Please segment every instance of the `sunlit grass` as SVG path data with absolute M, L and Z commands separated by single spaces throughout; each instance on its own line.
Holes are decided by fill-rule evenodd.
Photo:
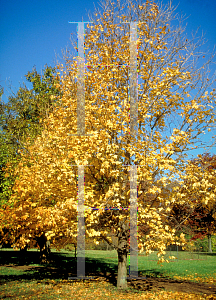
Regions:
M 216 256 L 203 255 L 199 255 L 200 259 L 189 259 L 192 257 L 191 253 L 183 252 L 179 255 L 181 259 L 172 260 L 168 263 L 164 262 L 162 265 L 157 263 L 157 257 L 156 252 L 148 256 L 139 255 L 138 260 L 138 267 L 139 273 L 143 276 L 152 276 L 173 278 L 181 280 L 183 279 L 186 280 L 200 282 L 210 282 L 215 284 L 216 272 L 215 273 L 216 260 Z M 108 264 L 117 264 L 117 252 L 114 250 L 110 251 L 90 250 L 86 250 L 86 257 L 91 258 L 96 258 L 103 259 L 104 262 Z M 176 252 L 167 252 L 171 256 L 176 255 Z M 129 256 L 127 259 L 129 265 Z

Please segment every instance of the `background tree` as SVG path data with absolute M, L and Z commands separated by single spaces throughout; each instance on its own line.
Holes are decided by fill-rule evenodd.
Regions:
M 55 84 L 59 83 L 59 79 L 54 70 L 56 69 L 46 65 L 41 75 L 37 72 L 35 68 L 25 76 L 28 82 L 32 83 L 32 89 L 27 88 L 26 84 L 23 84 L 16 93 L 11 92 L 11 94 L 8 98 L 7 103 L 0 101 L 0 184 L 0 206 L 8 204 L 8 200 L 10 197 L 15 179 L 13 172 L 20 160 L 20 156 L 19 152 L 24 146 L 26 139 L 28 139 L 32 142 L 41 132 L 42 128 L 42 121 L 53 109 L 53 107 L 56 103 L 57 98 L 60 94 L 60 88 Z
M 216 182 L 216 155 L 212 155 L 209 153 L 205 153 L 192 160 L 189 164 L 187 170 L 189 173 L 189 175 L 185 181 L 182 189 L 185 193 L 185 197 L 189 197 L 191 201 L 192 205 L 184 204 L 176 204 L 173 208 L 169 219 L 180 228 L 189 233 L 193 241 L 194 240 L 207 236 L 208 238 L 208 250 L 211 254 L 212 250 L 211 236 L 215 233 L 216 225 L 216 188 L 215 190 Z
M 92 136 L 81 136 L 77 135 L 77 71 L 76 59 L 68 56 L 64 64 L 58 66 L 61 77 L 61 103 L 44 121 L 44 130 L 34 143 L 24 143 L 29 152 L 21 151 L 22 159 L 16 170 L 17 178 L 10 201 L 14 206 L 3 216 L 7 225 L 12 222 L 22 235 L 17 243 L 24 245 L 31 242 L 31 237 L 39 232 L 45 232 L 48 239 L 52 238 L 56 246 L 61 242 L 56 240 L 61 235 L 68 239 L 76 237 L 77 185 L 77 165 L 85 165 L 85 212 L 86 234 L 94 239 L 95 243 L 104 240 L 117 250 L 118 258 L 118 275 L 117 284 L 118 288 L 127 288 L 127 257 L 129 249 L 129 225 L 130 219 L 129 210 L 120 210 L 130 205 L 130 193 L 128 186 L 130 175 L 127 168 L 121 165 L 138 165 L 138 226 L 142 225 L 146 231 L 145 241 L 138 231 L 138 244 L 140 251 L 150 252 L 157 248 L 160 262 L 164 261 L 165 250 L 168 244 L 184 242 L 183 235 L 177 236 L 174 229 L 166 221 L 174 203 L 193 205 L 192 198 L 185 196 L 182 186 L 188 176 L 194 174 L 187 163 L 187 151 L 200 147 L 202 134 L 215 124 L 215 90 L 210 88 L 214 81 L 206 75 L 205 64 L 198 68 L 195 58 L 200 43 L 184 39 L 182 26 L 176 28 L 172 26 L 173 11 L 171 7 L 163 8 L 149 1 L 141 5 L 139 1 L 132 4 L 130 0 L 125 4 L 120 1 L 113 3 L 107 1 L 103 6 L 103 13 L 97 12 L 85 35 L 85 55 L 88 68 L 85 78 L 85 102 L 86 116 L 85 123 L 87 131 Z M 129 21 L 137 21 L 139 37 L 137 44 L 138 58 L 138 131 L 137 136 L 130 135 L 130 99 L 129 95 L 130 71 L 124 64 L 130 64 L 130 34 Z M 211 190 L 206 203 L 211 202 L 213 191 Z M 179 183 L 173 188 L 169 188 L 174 180 Z M 111 233 L 115 234 L 117 243 L 110 237 Z M 101 209 L 92 211 L 93 206 Z M 115 210 L 105 210 L 114 206 Z
M 1 158 L 0 156 L 1 177 L 1 186 L 0 203 L 4 203 L 9 197 L 13 180 L 10 175 L 6 170 L 6 166 L 10 164 L 15 165 L 19 160 L 19 150 L 23 148 L 23 142 L 28 138 L 34 140 L 37 135 L 42 131 L 42 122 L 38 122 L 43 119 L 53 110 L 53 105 L 56 101 L 56 97 L 60 95 L 60 91 L 56 84 L 58 82 L 58 78 L 55 74 L 55 69 L 45 65 L 42 76 L 33 68 L 32 72 L 28 72 L 26 76 L 27 81 L 33 85 L 32 89 L 28 89 L 26 85 L 21 86 L 16 93 L 11 92 L 11 94 L 8 98 L 7 104 L 2 101 L 0 103 L 1 116 L 0 120 Z
M 215 209 L 216 205 L 215 205 L 210 208 L 208 206 L 200 204 L 196 208 L 187 222 L 189 227 L 193 230 L 193 233 L 192 240 L 196 240 L 198 238 L 202 238 L 206 236 L 208 237 L 208 252 L 212 254 L 212 242 L 211 238 L 216 231 L 216 220 Z

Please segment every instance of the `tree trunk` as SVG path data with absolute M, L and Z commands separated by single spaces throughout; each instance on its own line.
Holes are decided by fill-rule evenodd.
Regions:
M 211 253 L 212 253 L 212 245 L 211 238 L 211 234 L 208 234 L 208 252 Z
M 27 244 L 24 248 L 20 248 L 20 252 L 25 253 L 27 252 L 28 246 Z
M 75 250 L 75 259 L 77 256 L 77 246 L 78 245 L 74 244 Z
M 127 239 L 128 231 L 125 225 L 123 225 L 122 224 L 121 229 L 118 234 L 118 246 L 117 250 L 118 256 L 118 269 L 117 284 L 117 288 L 120 289 L 127 289 L 127 257 L 128 249 L 127 245 L 128 243 Z
M 118 266 L 117 285 L 117 289 L 127 289 L 127 265 L 128 241 L 129 227 L 125 225 L 123 221 L 122 220 L 119 224 L 121 229 L 118 234 L 118 246 L 117 250 L 118 256 Z M 123 191 L 126 187 L 127 179 L 127 174 L 125 170 L 123 177 Z M 130 165 L 130 154 L 127 150 L 126 153 L 125 164 Z M 128 145 L 130 141 L 128 137 L 127 142 Z
M 122 250 L 118 251 L 118 269 L 117 284 L 117 288 L 120 289 L 127 289 L 127 251 L 120 251 Z
M 49 259 L 51 250 L 50 252 L 50 242 L 47 238 L 44 233 L 39 237 L 37 238 L 37 242 L 40 248 L 40 260 L 43 261 L 45 259 L 47 262 Z

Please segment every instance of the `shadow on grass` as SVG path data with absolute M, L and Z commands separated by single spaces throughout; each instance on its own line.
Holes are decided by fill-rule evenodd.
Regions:
M 3 283 L 11 281 L 26 281 L 35 280 L 39 281 L 54 280 L 68 280 L 68 277 L 77 277 L 77 260 L 67 252 L 52 252 L 49 263 L 40 264 L 39 253 L 38 251 L 28 251 L 25 253 L 18 251 L 8 251 L 0 250 L 0 266 L 6 267 L 3 272 L 3 276 L 0 272 L 0 283 Z M 102 258 L 90 258 L 86 257 L 85 262 L 85 275 L 98 278 L 103 278 L 109 281 L 112 285 L 117 286 L 117 264 L 113 262 L 107 262 L 107 260 Z M 157 270 L 152 269 L 150 270 L 140 270 L 139 276 L 148 277 L 164 277 L 162 273 Z
M 68 277 L 77 277 L 77 260 L 69 254 L 63 252 L 59 253 L 57 252 L 51 253 L 50 262 L 41 264 L 38 251 L 27 251 L 26 253 L 22 253 L 19 251 L 8 251 L 0 250 L 0 267 L 4 267 L 8 268 L 8 271 L 4 269 L 3 276 L 0 272 L 0 283 L 18 280 L 18 281 L 41 280 L 61 280 L 68 279 Z M 87 276 L 99 277 L 103 277 L 107 279 L 114 285 L 116 285 L 117 265 L 111 262 L 109 263 L 103 259 L 91 258 L 86 258 L 85 271 Z

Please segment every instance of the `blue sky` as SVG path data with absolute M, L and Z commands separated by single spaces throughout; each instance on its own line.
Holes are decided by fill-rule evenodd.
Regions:
M 0 26 L 0 39 L 1 43 L 0 50 L 0 85 L 4 87 L 5 94 L 2 100 L 7 101 L 7 86 L 11 83 L 12 88 L 15 92 L 19 87 L 19 83 L 25 80 L 24 75 L 35 66 L 40 73 L 45 64 L 54 65 L 56 55 L 61 55 L 61 50 L 70 45 L 70 36 L 73 31 L 76 35 L 76 24 L 69 24 L 68 21 L 84 21 L 88 21 L 88 11 L 94 12 L 94 2 L 96 7 L 100 6 L 98 1 L 85 0 L 81 1 L 69 0 L 11 0 L 0 0 L 1 13 Z M 174 6 L 178 5 L 176 12 L 182 13 L 188 17 L 186 21 L 188 34 L 200 27 L 200 33 L 203 31 L 207 40 L 206 49 L 212 51 L 214 46 L 216 46 L 216 21 L 215 17 L 216 9 L 216 0 L 173 0 Z M 164 5 L 170 0 L 163 0 Z M 213 72 L 216 68 L 213 65 Z

